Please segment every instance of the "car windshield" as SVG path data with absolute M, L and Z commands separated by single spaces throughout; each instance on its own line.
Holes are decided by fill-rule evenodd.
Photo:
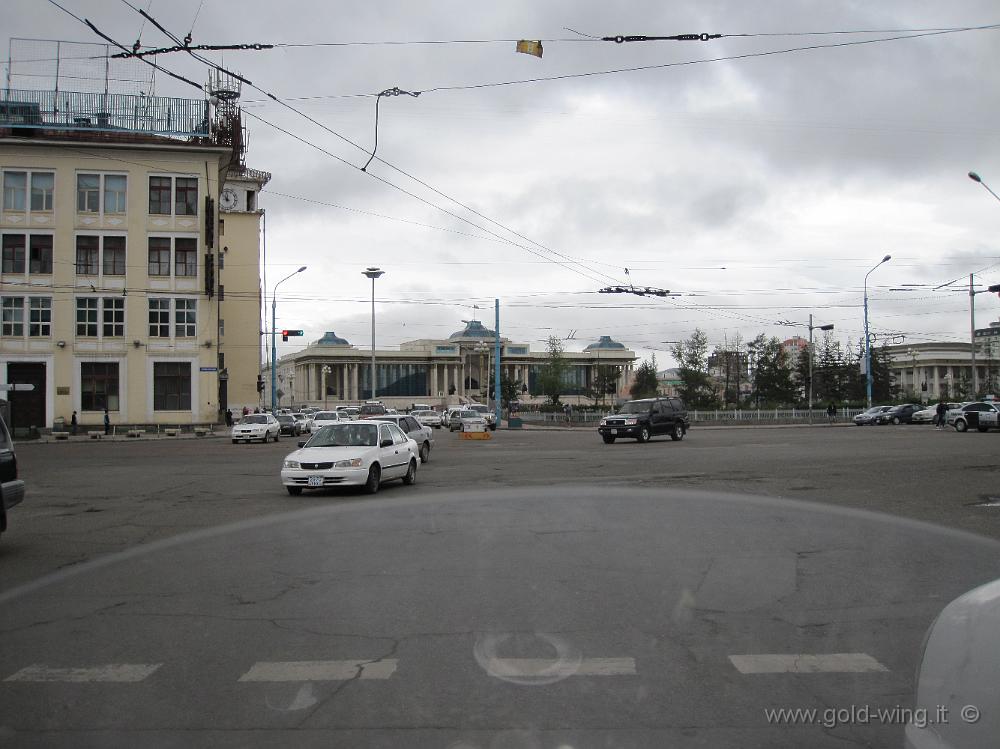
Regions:
M 286 415 L 280 415 L 276 417 L 278 422 L 282 424 L 294 423 L 295 419 L 293 417 Z
M 482 415 L 474 411 L 468 410 L 464 411 L 458 412 L 458 417 L 461 419 L 479 418 Z
M 317 412 L 313 417 L 314 421 L 333 420 L 340 420 L 340 415 L 336 412 Z
M 248 415 L 241 420 L 240 424 L 267 424 L 267 417 L 264 415 Z M 278 417 L 279 419 L 282 417 Z
M 618 413 L 625 414 L 634 414 L 647 413 L 650 409 L 652 405 L 652 401 L 632 401 L 624 404 Z
M 377 445 L 378 426 L 373 423 L 346 423 L 325 426 L 318 431 L 308 443 L 308 447 L 343 447 L 347 446 L 368 447 L 373 447 Z

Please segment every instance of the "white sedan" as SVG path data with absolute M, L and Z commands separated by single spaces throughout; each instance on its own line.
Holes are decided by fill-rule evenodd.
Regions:
M 317 431 L 324 426 L 328 426 L 334 424 L 345 423 L 350 420 L 347 415 L 339 411 L 319 411 L 313 415 L 313 431 Z
M 488 422 L 479 412 L 472 410 L 458 410 L 451 412 L 449 419 L 449 431 L 485 431 L 489 426 Z
M 441 414 L 433 410 L 419 410 L 417 411 L 413 411 L 410 415 L 416 419 L 421 424 L 428 427 L 439 428 L 442 426 L 442 421 Z
M 258 440 L 265 444 L 270 438 L 278 442 L 281 427 L 276 418 L 271 414 L 251 414 L 244 417 L 233 427 L 231 435 L 233 444 L 242 441 L 250 442 Z
M 362 486 L 368 494 L 376 494 L 382 482 L 399 479 L 408 485 L 415 483 L 419 454 L 417 443 L 405 435 L 395 424 L 359 421 L 326 426 L 316 432 L 302 447 L 285 458 L 281 472 L 281 481 L 290 495 L 300 495 L 304 488 L 324 488 L 349 485 Z

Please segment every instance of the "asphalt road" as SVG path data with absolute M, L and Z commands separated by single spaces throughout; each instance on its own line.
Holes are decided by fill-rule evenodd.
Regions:
M 943 604 L 1000 573 L 997 508 L 972 506 L 995 491 L 998 435 L 887 427 L 693 430 L 686 441 L 603 445 L 592 432 L 499 432 L 491 442 L 463 442 L 444 432 L 415 486 L 388 485 L 373 499 L 349 491 L 287 497 L 277 480 L 277 467 L 290 444 L 235 446 L 223 440 L 25 445 L 17 453 L 30 492 L 0 544 L 0 741 L 16 746 L 223 746 L 592 747 L 899 746 L 902 719 L 830 726 L 822 710 L 910 707 L 921 638 Z M 764 711 L 813 707 L 822 712 L 809 725 L 778 725 Z

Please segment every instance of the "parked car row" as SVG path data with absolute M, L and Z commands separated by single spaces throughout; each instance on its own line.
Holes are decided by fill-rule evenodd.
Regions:
M 991 401 L 977 401 L 960 403 L 947 403 L 946 424 L 954 427 L 956 431 L 963 432 L 973 429 L 983 432 L 1000 428 L 1000 405 Z M 925 407 L 918 404 L 903 404 L 895 406 L 875 406 L 854 417 L 854 423 L 859 426 L 882 424 L 916 424 L 937 423 L 937 404 Z

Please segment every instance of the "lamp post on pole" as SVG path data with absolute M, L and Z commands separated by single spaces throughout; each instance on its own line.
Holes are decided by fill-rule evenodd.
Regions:
M 868 315 L 867 281 L 870 274 L 883 264 L 887 262 L 891 259 L 891 255 L 886 254 L 865 276 L 864 281 L 864 319 L 865 341 L 866 385 L 866 395 L 867 407 L 871 409 L 872 401 L 872 386 L 873 380 L 871 368 L 871 354 Z
M 324 365 L 321 370 L 322 376 L 322 384 L 324 396 L 324 410 L 327 410 L 328 406 L 327 376 L 331 371 L 330 366 Z
M 371 400 L 375 400 L 377 392 L 376 375 L 376 353 L 375 314 L 375 280 L 385 274 L 383 271 L 376 267 L 370 267 L 361 273 L 372 280 L 371 326 L 372 338 L 371 361 Z
M 976 360 L 975 319 L 975 294 L 980 292 L 975 291 L 973 287 L 973 275 L 970 273 L 970 284 L 969 288 L 970 306 L 970 338 L 973 397 L 977 397 L 978 393 L 978 378 Z M 978 173 L 970 171 L 967 176 L 975 182 L 982 185 L 993 197 L 1000 201 L 1000 195 L 998 195 L 984 182 Z
M 276 385 L 276 293 L 278 286 L 295 275 L 306 270 L 307 266 L 302 266 L 275 284 L 272 293 L 272 314 L 271 337 L 271 412 L 274 413 L 277 408 Z
M 808 354 L 809 374 L 809 389 L 808 398 L 809 418 L 811 423 L 812 419 L 813 401 L 813 360 L 814 356 L 813 349 L 813 330 L 818 329 L 824 331 L 829 331 L 834 329 L 834 324 L 829 324 L 818 326 L 813 326 L 813 317 L 810 312 L 808 325 L 809 333 L 809 350 Z

